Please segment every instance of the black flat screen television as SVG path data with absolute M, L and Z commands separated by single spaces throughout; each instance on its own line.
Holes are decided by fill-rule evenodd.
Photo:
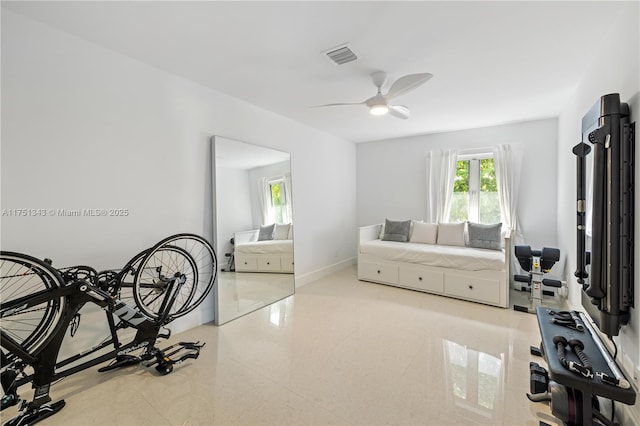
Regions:
M 577 158 L 577 268 L 575 275 L 582 286 L 582 305 L 603 333 L 609 336 L 618 335 L 621 327 L 629 322 L 629 310 L 634 304 L 633 284 L 634 264 L 634 196 L 633 192 L 634 176 L 634 123 L 630 123 L 630 112 L 628 104 L 620 102 L 620 94 L 609 94 L 601 97 L 585 115 L 582 120 L 582 142 L 574 147 L 573 151 Z

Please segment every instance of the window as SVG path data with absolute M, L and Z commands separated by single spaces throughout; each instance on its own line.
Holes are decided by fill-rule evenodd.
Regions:
M 273 223 L 284 224 L 291 223 L 292 219 L 290 175 L 286 174 L 282 176 L 266 177 L 262 177 L 258 179 L 260 204 L 263 224 L 269 224 Z
M 282 176 L 270 177 L 263 177 L 259 179 L 259 183 L 261 190 L 260 200 L 262 211 L 262 220 L 264 224 L 276 223 L 281 224 L 291 223 L 292 218 L 291 209 L 290 177 L 287 175 Z
M 480 223 L 497 223 L 501 221 L 500 206 L 496 181 L 494 160 L 491 153 L 475 155 L 462 155 L 458 157 L 449 218 L 449 222 L 470 221 Z
M 285 204 L 285 199 L 284 180 L 280 179 L 276 180 L 268 181 L 268 190 L 269 192 L 268 197 L 270 204 L 271 215 L 275 223 L 284 223 L 283 208 Z

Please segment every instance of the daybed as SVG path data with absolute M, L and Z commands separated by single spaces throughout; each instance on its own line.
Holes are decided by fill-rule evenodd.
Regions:
M 443 228 L 454 224 L 429 225 L 440 230 L 443 238 L 432 236 L 425 239 L 409 238 L 404 241 L 384 240 L 383 224 L 358 228 L 358 279 L 431 293 L 507 308 L 509 304 L 509 276 L 510 232 L 498 232 L 498 246 L 492 249 L 469 247 L 469 237 L 464 223 L 464 233 L 460 235 L 464 240 L 453 243 L 445 238 Z M 415 229 L 415 221 L 411 224 Z
M 254 230 L 238 232 L 234 233 L 235 253 L 235 268 L 236 272 L 259 272 L 294 273 L 293 244 L 291 232 L 291 227 L 288 223 L 287 225 L 276 225 L 276 228 L 271 225 L 272 233 L 265 238 L 265 229 L 270 228 L 262 226 L 260 230 Z

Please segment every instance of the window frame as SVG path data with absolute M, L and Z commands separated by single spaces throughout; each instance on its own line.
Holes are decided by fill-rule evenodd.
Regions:
M 288 207 L 288 203 L 289 203 L 287 195 L 286 180 L 284 176 L 278 176 L 276 177 L 267 178 L 265 182 L 265 189 L 267 197 L 269 204 L 270 215 L 274 223 L 279 223 L 276 213 L 276 207 L 274 206 L 273 193 L 273 185 L 280 185 L 280 193 L 281 203 L 280 207 L 281 211 L 281 219 L 283 224 L 285 216 L 284 212 Z
M 462 161 L 469 161 L 468 204 L 467 221 L 478 223 L 480 223 L 480 190 L 481 186 L 480 165 L 480 160 L 490 159 L 494 159 L 494 174 L 495 172 L 495 159 L 492 151 L 480 150 L 472 152 L 459 153 L 456 159 L 456 163 Z M 451 212 L 449 212 L 448 220 L 451 220 Z

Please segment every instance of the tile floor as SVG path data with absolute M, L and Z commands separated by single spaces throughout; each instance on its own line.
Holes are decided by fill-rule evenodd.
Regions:
M 538 425 L 539 420 L 558 425 L 545 405 L 529 403 L 525 395 L 529 385 L 529 346 L 538 344 L 540 339 L 534 315 L 364 282 L 357 281 L 355 268 L 349 268 L 298 289 L 295 295 L 219 327 L 207 324 L 172 337 L 171 341 L 199 340 L 207 342 L 199 358 L 176 366 L 172 374 L 160 377 L 154 370 L 136 366 L 106 373 L 88 370 L 66 379 L 52 387 L 51 394 L 54 399 L 64 398 L 68 404 L 63 410 L 39 424 L 46 425 L 259 425 L 267 424 L 315 425 Z M 11 409 L 3 411 L 2 420 L 7 421 L 16 411 Z

